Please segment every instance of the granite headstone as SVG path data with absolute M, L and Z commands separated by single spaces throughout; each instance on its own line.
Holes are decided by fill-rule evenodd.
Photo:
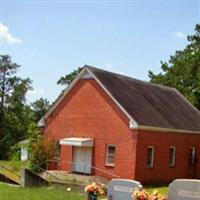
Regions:
M 107 199 L 110 200 L 133 200 L 131 196 L 134 190 L 137 189 L 142 189 L 143 187 L 140 182 L 134 181 L 135 180 L 123 179 L 112 179 L 108 184 Z
M 200 200 L 200 180 L 190 179 L 177 179 L 173 181 L 169 186 L 168 199 L 171 200 Z

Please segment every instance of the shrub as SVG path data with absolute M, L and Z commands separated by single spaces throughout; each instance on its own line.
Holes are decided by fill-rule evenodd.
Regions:
M 10 157 L 10 160 L 15 161 L 19 161 L 20 159 L 20 146 L 17 144 L 11 147 Z
M 41 171 L 42 169 L 46 169 L 47 167 L 47 161 L 55 157 L 55 142 L 44 136 L 39 135 L 37 138 L 37 139 L 31 141 L 29 145 L 29 167 L 32 171 L 37 172 Z

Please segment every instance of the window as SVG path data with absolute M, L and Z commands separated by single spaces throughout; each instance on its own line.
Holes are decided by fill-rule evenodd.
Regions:
M 148 168 L 152 168 L 154 164 L 154 147 L 153 146 L 149 146 L 148 148 L 147 146 L 147 166 Z
M 169 150 L 169 166 L 171 167 L 175 166 L 175 147 L 173 146 L 171 146 Z
M 106 165 L 109 166 L 114 166 L 115 159 L 115 155 L 116 149 L 115 145 L 108 144 L 107 146 L 106 155 Z
M 56 140 L 55 147 L 55 159 L 59 159 L 58 160 L 60 159 L 60 155 L 61 147 L 58 140 L 57 142 Z
M 195 147 L 190 147 L 189 161 L 190 165 L 194 165 L 196 162 L 196 154 Z

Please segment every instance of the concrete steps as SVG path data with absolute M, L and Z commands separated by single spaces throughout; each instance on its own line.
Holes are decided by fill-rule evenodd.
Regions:
M 2 165 L 0 165 L 0 181 L 11 183 L 17 184 L 20 185 L 20 174 L 17 173 L 17 172 L 10 168 Z
M 20 185 L 20 176 L 14 172 L 12 172 L 12 171 L 1 166 L 0 169 L 0 181 L 10 183 L 16 184 Z

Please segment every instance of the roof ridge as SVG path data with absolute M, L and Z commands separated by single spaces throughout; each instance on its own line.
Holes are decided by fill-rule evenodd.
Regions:
M 173 90 L 177 90 L 173 87 L 170 87 L 165 85 L 159 84 L 154 83 L 143 80 L 142 80 L 135 78 L 122 74 L 116 72 L 105 70 L 107 69 L 103 69 L 99 67 L 88 65 L 84 65 L 84 67 L 88 68 L 92 68 L 92 69 L 104 71 L 104 72 L 112 74 L 116 76 L 121 76 L 121 77 L 129 79 L 135 81 L 142 83 L 146 85 L 150 85 L 161 88 L 162 89 Z

